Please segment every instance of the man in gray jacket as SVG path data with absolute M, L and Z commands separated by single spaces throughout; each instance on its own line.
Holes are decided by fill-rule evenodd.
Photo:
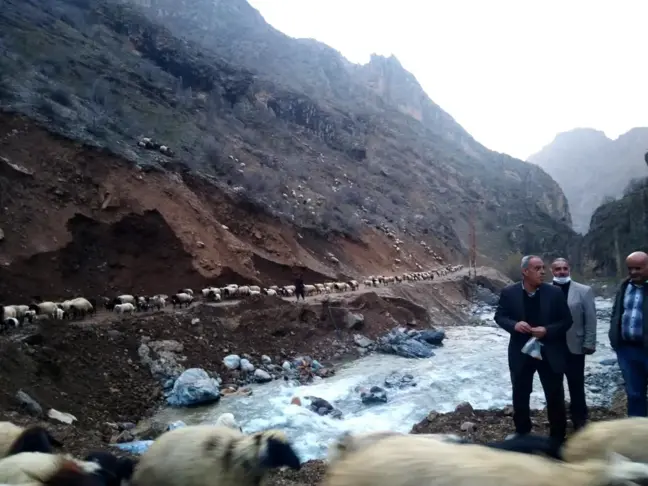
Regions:
M 567 343 L 569 349 L 565 374 L 567 378 L 570 397 L 570 415 L 575 430 L 582 428 L 587 421 L 588 413 L 586 402 L 584 377 L 585 367 L 585 356 L 594 353 L 596 348 L 597 322 L 594 293 L 590 287 L 571 280 L 569 262 L 563 258 L 557 258 L 552 264 L 553 283 L 563 291 L 572 316 L 573 323 L 566 335 Z
M 622 282 L 615 298 L 611 319 L 609 337 L 612 348 L 616 351 L 619 366 L 624 379 L 628 405 L 627 412 L 628 416 L 648 416 L 647 392 L 648 382 L 648 255 L 644 252 L 633 252 L 626 259 L 629 277 Z

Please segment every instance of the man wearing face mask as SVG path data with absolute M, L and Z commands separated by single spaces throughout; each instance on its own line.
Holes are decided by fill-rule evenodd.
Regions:
M 565 371 L 570 395 L 570 415 L 575 431 L 581 428 L 586 424 L 588 412 L 586 403 L 584 378 L 585 366 L 585 356 L 595 353 L 596 344 L 597 322 L 594 293 L 590 287 L 571 280 L 569 262 L 563 258 L 557 258 L 552 264 L 553 284 L 563 291 L 572 315 L 573 323 L 566 336 L 569 349 Z
M 623 281 L 616 295 L 613 308 L 610 325 L 609 337 L 612 348 L 616 351 L 618 362 L 624 380 L 627 397 L 627 416 L 648 416 L 647 392 L 648 380 L 648 254 L 639 251 L 631 253 L 626 260 L 629 277 Z

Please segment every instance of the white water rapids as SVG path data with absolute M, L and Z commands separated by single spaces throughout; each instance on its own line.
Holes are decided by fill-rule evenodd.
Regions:
M 232 412 L 246 433 L 272 428 L 283 429 L 295 445 L 303 461 L 324 458 L 329 443 L 345 431 L 364 431 L 391 430 L 407 432 L 431 411 L 450 412 L 461 402 L 470 402 L 474 408 L 501 408 L 511 403 L 511 389 L 507 360 L 508 334 L 493 324 L 493 311 L 480 314 L 485 325 L 447 328 L 443 347 L 435 349 L 435 356 L 428 359 L 408 359 L 390 355 L 376 354 L 361 358 L 340 368 L 334 376 L 306 386 L 289 387 L 283 380 L 252 386 L 254 393 L 248 397 L 225 397 L 218 404 L 197 409 L 163 409 L 156 418 L 168 422 L 181 420 L 188 424 L 213 423 L 221 413 Z M 607 338 L 608 318 L 611 302 L 597 298 L 599 317 L 597 354 L 587 357 L 586 372 L 588 379 L 588 403 L 592 405 L 607 403 L 614 388 L 604 383 L 611 367 L 600 362 L 615 357 Z M 377 405 L 366 405 L 361 402 L 356 386 L 384 386 L 384 379 L 394 371 L 412 374 L 418 386 L 403 389 L 387 388 L 389 402 Z M 343 412 L 342 420 L 320 416 L 304 407 L 289 404 L 293 396 L 305 397 L 310 395 L 323 398 Z M 537 374 L 530 403 L 536 408 L 544 408 L 544 398 Z

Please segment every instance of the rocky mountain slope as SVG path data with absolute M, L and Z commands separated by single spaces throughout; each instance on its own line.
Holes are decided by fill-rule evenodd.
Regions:
M 290 39 L 272 28 L 244 0 L 125 2 L 102 0 L 5 0 L 0 11 L 0 105 L 5 111 L 21 113 L 77 144 L 52 136 L 20 117 L 3 116 L 0 134 L 3 178 L 2 205 L 8 217 L 0 222 L 5 237 L 0 244 L 1 282 L 13 275 L 10 291 L 23 295 L 34 281 L 49 288 L 156 288 L 164 279 L 149 276 L 157 272 L 193 285 L 206 280 L 289 280 L 291 267 L 299 266 L 323 277 L 396 271 L 438 264 L 435 254 L 451 260 L 466 254 L 469 216 L 475 214 L 483 259 L 504 259 L 509 251 L 562 252 L 574 241 L 567 201 L 557 184 L 539 167 L 485 149 L 427 97 L 414 78 L 393 58 L 374 57 L 366 66 L 352 66 L 335 51 L 315 41 Z M 137 146 L 143 136 L 172 148 L 173 157 Z
M 648 128 L 634 128 L 615 140 L 609 139 L 603 132 L 591 129 L 577 129 L 557 135 L 554 141 L 536 154 L 529 157 L 528 161 L 537 164 L 550 174 L 560 185 L 568 199 L 575 230 L 583 234 L 587 232 L 592 215 L 597 207 L 607 200 L 621 196 L 625 188 L 631 180 L 648 174 L 648 170 L 643 160 L 643 155 L 648 147 Z
M 585 269 L 597 275 L 604 276 L 616 276 L 620 277 L 626 275 L 625 258 L 629 253 L 637 250 L 648 251 L 648 177 L 632 182 L 627 188 L 623 197 L 617 200 L 609 201 L 598 207 L 592 216 L 590 230 L 584 238 L 583 256 Z

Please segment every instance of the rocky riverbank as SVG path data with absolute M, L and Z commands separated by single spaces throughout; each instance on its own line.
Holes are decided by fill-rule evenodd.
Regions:
M 200 305 L 176 312 L 163 312 L 122 318 L 104 314 L 79 322 L 54 321 L 38 326 L 29 326 L 0 335 L 0 419 L 24 424 L 42 420 L 66 443 L 66 450 L 79 454 L 90 448 L 105 448 L 109 442 L 130 440 L 134 424 L 151 415 L 164 401 L 175 378 L 189 368 L 201 368 L 216 382 L 221 394 L 247 393 L 246 384 L 284 378 L 304 382 L 334 373 L 335 364 L 359 357 L 385 341 L 376 340 L 400 324 L 412 329 L 430 326 L 430 318 L 425 308 L 401 298 L 369 293 L 304 304 L 271 297 L 253 298 L 235 305 L 223 306 Z M 71 415 L 69 425 L 47 417 L 51 409 Z M 422 338 L 414 344 L 426 346 Z M 408 336 L 398 335 L 401 341 Z
M 442 414 L 433 411 L 419 423 L 413 426 L 411 433 L 416 434 L 429 434 L 446 433 L 459 435 L 477 443 L 485 443 L 491 441 L 501 440 L 513 432 L 512 413 L 512 407 L 495 410 L 483 410 L 475 409 L 468 403 L 458 404 L 454 412 Z M 272 476 L 269 484 L 276 486 L 304 486 L 317 484 L 323 479 L 326 469 L 325 461 L 311 461 L 303 465 L 302 471 L 294 472 L 290 471 L 277 473 Z M 625 400 L 622 393 L 618 393 L 611 408 L 591 407 L 590 412 L 592 421 L 608 420 L 623 417 L 625 413 Z M 548 423 L 545 410 L 536 410 L 531 412 L 535 433 L 548 434 Z

